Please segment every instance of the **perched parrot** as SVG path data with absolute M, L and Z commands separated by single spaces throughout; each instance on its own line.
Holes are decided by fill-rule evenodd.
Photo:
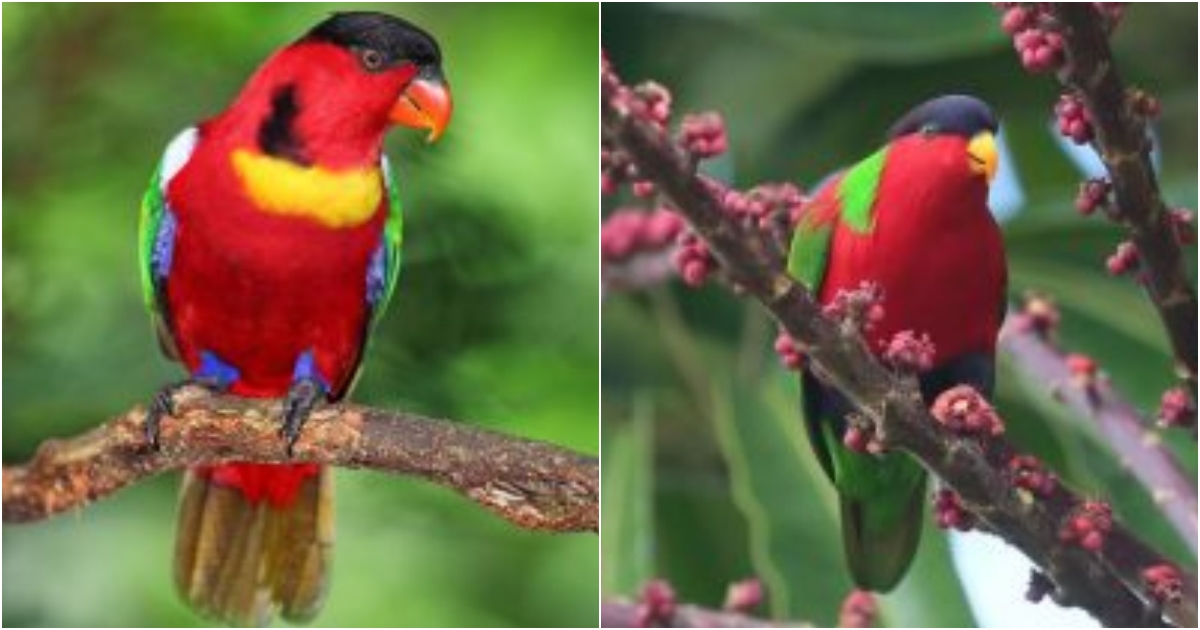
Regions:
M 934 98 L 912 109 L 892 126 L 885 146 L 830 180 L 804 208 L 792 242 L 788 263 L 789 273 L 809 287 L 821 303 L 829 303 L 841 292 L 871 281 L 883 290 L 882 317 L 865 335 L 869 348 L 879 354 L 896 332 L 928 333 L 936 349 L 932 369 L 919 375 L 921 389 L 927 404 L 953 385 L 968 384 L 990 398 L 994 379 L 994 349 L 1004 310 L 1006 264 L 1001 233 L 987 206 L 988 189 L 998 164 L 994 137 L 998 122 L 987 105 L 972 96 L 951 95 Z M 852 579 L 862 589 L 889 592 L 905 574 L 919 543 L 925 499 L 925 472 L 917 462 L 901 452 L 876 456 L 852 452 L 842 443 L 852 405 L 837 391 L 819 382 L 809 370 L 802 372 L 801 406 L 809 439 L 821 465 L 839 493 L 844 549 Z
M 160 418 L 173 412 L 172 395 L 185 383 L 248 397 L 284 399 L 281 446 L 290 452 L 309 413 L 319 401 L 336 401 L 347 395 L 361 364 L 368 337 L 394 290 L 400 263 L 402 221 L 398 184 L 381 147 L 391 123 L 427 130 L 432 141 L 446 129 L 452 109 L 437 42 L 416 25 L 382 13 L 353 12 L 334 15 L 267 59 L 225 111 L 179 134 L 168 146 L 141 205 L 140 258 L 144 294 L 164 354 L 186 367 L 190 378 L 158 392 L 146 420 L 147 439 L 156 446 Z M 188 470 L 181 489 L 175 561 L 176 586 L 195 609 L 233 624 L 266 624 L 277 611 L 290 620 L 310 619 L 319 610 L 326 589 L 333 520 L 330 472 L 311 462 L 285 465 L 234 463 Z

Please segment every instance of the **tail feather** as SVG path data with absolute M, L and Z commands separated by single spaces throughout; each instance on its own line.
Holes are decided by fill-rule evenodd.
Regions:
M 307 475 L 299 482 L 295 494 L 285 502 L 271 500 L 218 480 L 222 476 L 208 471 L 188 471 L 181 490 L 176 550 L 175 579 L 179 591 L 194 608 L 205 614 L 236 625 L 266 625 L 278 610 L 286 620 L 301 621 L 314 617 L 324 600 L 333 535 L 331 472 L 323 468 L 316 475 Z M 255 475 L 289 475 L 288 467 L 264 467 Z
M 879 592 L 890 592 L 906 573 L 918 548 L 923 520 L 925 483 L 923 474 L 916 482 L 901 490 L 906 496 L 869 500 L 857 500 L 845 494 L 840 496 L 842 534 L 845 555 L 852 579 L 859 588 Z

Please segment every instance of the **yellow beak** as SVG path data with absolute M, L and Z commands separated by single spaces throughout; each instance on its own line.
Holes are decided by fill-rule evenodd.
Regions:
M 998 165 L 998 155 L 994 135 L 990 132 L 985 131 L 977 134 L 970 140 L 967 149 L 971 170 L 976 173 L 985 175 L 989 184 L 994 178 Z

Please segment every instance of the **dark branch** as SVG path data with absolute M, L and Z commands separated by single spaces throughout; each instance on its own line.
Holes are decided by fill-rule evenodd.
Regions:
M 1090 3 L 1051 3 L 1051 11 L 1060 23 L 1066 60 L 1058 75 L 1060 81 L 1078 94 L 1090 115 L 1095 132 L 1094 146 L 1109 173 L 1115 198 L 1117 220 L 1129 231 L 1145 275 L 1147 292 L 1165 327 L 1181 376 L 1187 381 L 1192 395 L 1196 395 L 1197 355 L 1197 298 L 1188 281 L 1180 248 L 1151 163 L 1151 141 L 1147 134 L 1143 116 L 1136 113 L 1132 94 L 1117 73 L 1102 18 Z
M 1126 468 L 1146 489 L 1179 534 L 1194 552 L 1197 544 L 1197 494 L 1194 482 L 1162 443 L 1162 438 L 1137 411 L 1106 380 L 1096 379 L 1085 387 L 1072 383 L 1072 375 L 1063 352 L 1032 330 L 1022 330 L 1013 322 L 1020 322 L 1020 315 L 1011 315 L 999 339 L 999 346 L 1013 361 L 1023 375 L 1051 389 L 1051 393 L 1069 407 L 1077 418 L 1091 420 Z
M 143 434 L 144 409 L 134 409 L 89 432 L 71 439 L 46 441 L 28 463 L 3 468 L 3 518 L 6 523 L 34 521 L 82 506 L 155 474 L 197 465 L 236 461 L 271 463 L 306 461 L 417 476 L 455 490 L 516 525 L 531 529 L 565 532 L 598 531 L 599 493 L 598 460 L 550 444 L 503 435 L 466 424 L 349 404 L 321 408 L 313 413 L 295 447 L 295 459 L 287 459 L 279 432 L 279 403 L 211 395 L 198 388 L 188 388 L 176 395 L 177 415 L 162 419 L 159 451 L 148 449 Z
M 1039 564 L 1058 587 L 1061 602 L 1084 608 L 1106 625 L 1131 626 L 1161 624 L 1155 603 L 1144 586 L 1140 571 L 1167 561 L 1115 523 L 1102 549 L 1096 554 L 1060 541 L 1059 533 L 1084 500 L 1060 485 L 1046 498 L 1034 500 L 1016 489 L 1003 472 L 1013 452 L 1004 440 L 970 438 L 947 432 L 928 414 L 914 381 L 888 370 L 873 357 L 858 334 L 847 331 L 824 316 L 812 296 L 786 273 L 774 247 L 764 236 L 732 220 L 702 181 L 691 174 L 688 156 L 674 146 L 663 130 L 634 116 L 618 95 L 623 88 L 611 74 L 601 78 L 602 135 L 611 147 L 628 153 L 641 177 L 654 182 L 706 242 L 733 281 L 768 310 L 794 340 L 801 343 L 818 376 L 839 389 L 875 425 L 878 436 L 890 446 L 913 454 L 957 492 L 965 505 L 991 529 Z M 1178 626 L 1196 625 L 1195 579 L 1186 574 L 1183 601 L 1168 604 L 1164 613 Z

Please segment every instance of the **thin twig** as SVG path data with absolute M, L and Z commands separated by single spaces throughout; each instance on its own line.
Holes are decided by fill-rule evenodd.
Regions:
M 1194 479 L 1186 473 L 1163 443 L 1160 435 L 1138 411 L 1119 394 L 1107 379 L 1096 379 L 1084 386 L 1074 385 L 1066 354 L 1032 330 L 1022 330 L 1011 315 L 1001 334 L 999 346 L 1014 362 L 1022 374 L 1034 382 L 1046 386 L 1051 394 L 1070 408 L 1076 418 L 1089 419 L 1105 438 L 1104 443 L 1114 450 L 1123 465 L 1144 486 L 1171 524 L 1195 553 L 1197 546 L 1197 493 Z
M 176 395 L 177 416 L 162 419 L 159 451 L 149 448 L 143 435 L 144 410 L 138 407 L 78 437 L 44 442 L 31 461 L 3 468 L 3 518 L 6 523 L 34 521 L 83 506 L 155 474 L 192 466 L 235 461 L 269 463 L 314 462 L 343 467 L 371 469 L 421 477 L 459 492 L 508 521 L 525 528 L 563 532 L 598 531 L 599 483 L 598 460 L 554 445 L 500 434 L 462 423 L 349 404 L 324 407 L 314 412 L 295 446 L 295 457 L 287 458 L 279 431 L 279 402 L 210 395 L 202 389 L 188 388 Z
M 1060 24 L 1066 61 L 1058 73 L 1059 80 L 1078 94 L 1090 115 L 1095 132 L 1094 146 L 1109 173 L 1116 204 L 1115 217 L 1129 232 L 1137 250 L 1140 264 L 1143 268 L 1147 292 L 1165 327 L 1179 371 L 1195 398 L 1197 383 L 1197 298 L 1188 280 L 1180 247 L 1151 162 L 1151 144 L 1143 117 L 1135 112 L 1133 97 L 1118 74 L 1101 16 L 1090 3 L 1050 3 L 1050 9 Z
M 980 439 L 960 436 L 941 429 L 926 409 L 914 383 L 886 369 L 873 357 L 858 334 L 848 334 L 822 314 L 812 295 L 786 273 L 771 244 L 760 234 L 732 220 L 705 184 L 690 173 L 688 159 L 661 130 L 614 103 L 622 87 L 611 74 L 601 80 L 602 133 L 609 145 L 628 154 L 642 178 L 652 181 L 668 197 L 706 243 L 732 278 L 746 293 L 759 301 L 803 348 L 818 375 L 843 393 L 894 447 L 911 453 L 954 488 L 968 509 L 1044 569 L 1059 588 L 1060 602 L 1084 608 L 1106 625 L 1127 626 L 1162 624 L 1143 582 L 1141 570 L 1167 561 L 1115 523 L 1101 551 L 1093 553 L 1060 540 L 1059 534 L 1084 500 L 1060 485 L 1044 499 L 1030 501 L 1002 472 L 1014 453 L 1001 438 Z M 1172 622 L 1184 626 L 1196 625 L 1195 579 L 1185 571 L 1183 600 L 1166 604 L 1165 613 Z

